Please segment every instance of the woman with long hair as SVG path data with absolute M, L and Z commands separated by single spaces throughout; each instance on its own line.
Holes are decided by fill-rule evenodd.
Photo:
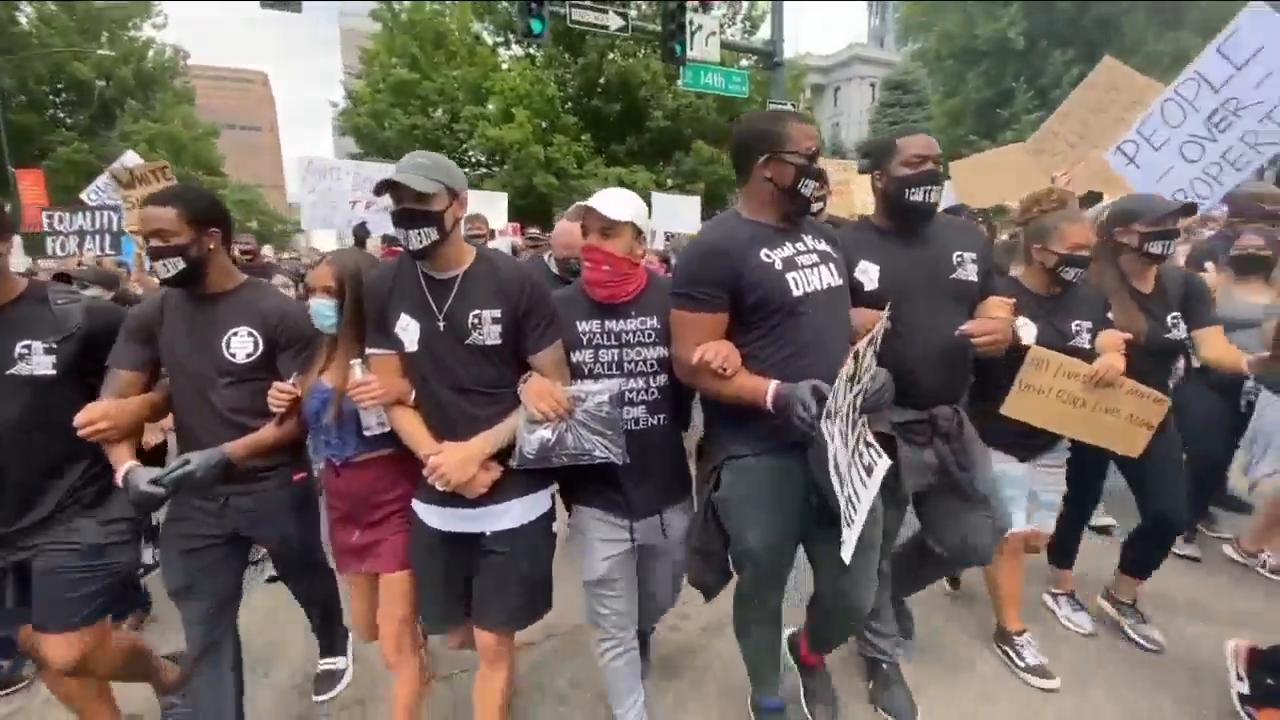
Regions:
M 365 344 L 364 278 L 379 262 L 360 249 L 350 248 L 328 253 L 306 276 L 309 316 L 325 338 L 304 376 L 293 382 L 274 384 L 268 396 L 269 407 L 277 414 L 300 412 L 308 428 L 308 443 L 314 463 L 324 463 L 320 475 L 335 567 L 348 585 L 352 624 L 355 634 L 366 642 L 377 642 L 393 680 L 392 717 L 398 720 L 416 719 L 429 683 L 429 668 L 421 633 L 417 627 L 414 585 L 409 558 L 410 505 L 416 484 L 422 480 L 422 463 L 403 447 L 388 425 L 381 434 L 365 434 L 359 410 L 412 401 L 408 387 L 387 388 L 370 374 L 353 378 L 352 362 L 362 361 Z
M 976 360 L 968 413 L 984 442 L 991 448 L 992 468 L 1009 517 L 1010 530 L 984 573 L 996 620 L 993 647 L 1000 658 L 1027 684 L 1045 691 L 1057 691 L 1062 685 L 1024 623 L 1021 608 L 1026 555 L 1042 553 L 1062 502 L 1068 453 L 1067 441 L 1059 435 L 1004 416 L 1000 411 L 1031 346 L 1039 346 L 1092 363 L 1092 383 L 1104 385 L 1118 381 L 1125 371 L 1125 335 L 1108 327 L 1106 296 L 1083 280 L 1096 239 L 1092 225 L 1079 209 L 1076 196 L 1066 189 L 1051 187 L 1031 193 L 1020 201 L 1015 221 L 1020 239 L 1022 272 L 1016 277 L 998 276 L 995 294 L 1016 299 L 1016 343 L 1003 357 Z
M 1115 327 L 1133 337 L 1127 345 L 1127 377 L 1168 395 L 1179 358 L 1237 375 L 1250 374 L 1257 361 L 1228 341 L 1222 324 L 1216 319 L 1210 290 L 1200 277 L 1167 261 L 1176 253 L 1182 225 L 1198 212 L 1195 203 L 1179 203 L 1154 194 L 1134 194 L 1117 199 L 1100 214 L 1090 276 L 1108 297 Z M 1083 531 L 1100 498 L 1109 463 L 1115 462 L 1136 499 L 1141 521 L 1123 542 L 1118 567 L 1109 585 L 1098 595 L 1097 606 L 1137 646 L 1149 652 L 1163 652 L 1167 646 L 1163 635 L 1138 606 L 1139 589 L 1161 565 L 1187 524 L 1187 482 L 1179 433 L 1171 413 L 1158 425 L 1144 451 L 1134 459 L 1080 443 L 1073 444 L 1067 467 L 1067 492 L 1047 552 L 1053 580 L 1043 599 L 1066 628 L 1086 636 L 1095 633 L 1090 615 L 1075 593 L 1073 570 Z

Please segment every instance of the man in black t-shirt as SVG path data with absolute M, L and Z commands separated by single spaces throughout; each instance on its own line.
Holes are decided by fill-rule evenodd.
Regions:
M 960 406 L 970 385 L 973 355 L 1000 356 L 1012 342 L 1012 300 L 995 297 L 991 243 L 974 222 L 936 212 L 943 192 L 942 151 L 934 138 L 920 131 L 905 129 L 886 137 L 869 140 L 860 149 L 860 169 L 869 174 L 876 204 L 875 213 L 843 228 L 839 239 L 854 287 L 855 318 L 858 325 L 869 328 L 891 302 L 890 323 L 879 352 L 879 363 L 894 377 L 895 407 L 886 421 L 872 421 L 879 442 L 894 461 L 880 489 L 884 512 L 881 572 L 877 602 L 858 643 L 866 659 L 871 701 L 884 716 L 899 720 L 915 720 L 919 712 L 897 664 L 899 635 L 912 634 L 904 598 L 962 568 L 986 566 L 1006 528 L 986 450 Z M 895 550 L 895 541 L 912 496 L 923 529 Z
M 251 546 L 263 546 L 309 618 L 321 655 L 311 694 L 316 702 L 332 699 L 346 687 L 352 676 L 350 636 L 344 625 L 335 577 L 320 543 L 318 500 L 310 483 L 296 481 L 306 475 L 301 426 L 296 416 L 273 417 L 265 404 L 269 385 L 303 372 L 313 356 L 317 336 L 302 305 L 282 295 L 267 282 L 244 276 L 231 259 L 232 220 L 226 206 L 212 192 L 185 184 L 158 190 L 144 200 L 140 219 L 150 261 L 165 290 L 130 311 L 109 358 L 100 413 L 116 400 L 142 393 L 162 370 L 168 375 L 177 444 L 183 454 L 164 469 L 144 467 L 136 459 L 137 437 L 105 445 L 119 483 L 140 499 L 150 496 L 157 507 L 172 495 L 160 540 L 165 587 L 180 612 L 192 667 L 190 701 L 197 716 L 238 720 L 244 717 L 242 662 L 237 619 Z
M 829 480 L 825 457 L 814 463 L 814 436 L 828 393 L 852 346 L 849 278 L 832 232 L 809 216 L 821 184 L 820 138 L 812 122 L 794 111 L 755 111 L 739 117 L 734 127 L 730 153 L 740 190 L 738 205 L 705 223 L 678 262 L 673 280 L 671 329 L 676 373 L 700 393 L 705 426 L 699 462 L 712 502 L 699 505 L 701 518 L 714 511 L 727 534 L 727 549 L 739 581 L 734 590 L 734 629 L 751 684 L 751 711 L 755 718 L 785 718 L 787 706 L 780 696 L 781 602 L 798 546 L 803 546 L 815 576 L 805 627 L 786 632 L 786 655 L 799 669 L 809 718 L 837 718 L 837 697 L 823 657 L 847 641 L 866 614 L 873 598 L 880 531 L 879 504 L 873 505 L 850 565 L 840 558 L 840 517 L 827 498 Z M 741 351 L 743 369 L 731 378 L 693 363 L 699 345 L 727 339 Z
M 545 616 L 552 604 L 552 561 L 554 552 L 552 478 L 548 472 L 499 468 L 508 460 L 518 421 L 518 384 L 530 370 L 563 383 L 570 377 L 549 292 L 510 255 L 466 243 L 461 222 L 467 211 L 467 179 L 455 163 L 440 154 L 414 150 L 397 162 L 394 174 L 375 185 L 375 195 L 390 195 L 394 209 L 390 215 L 406 253 L 379 267 L 366 283 L 366 339 L 372 372 L 389 387 L 412 387 L 412 395 L 388 408 L 390 423 L 407 447 L 423 460 L 425 480 L 415 494 L 411 552 L 421 624 L 428 635 L 472 631 L 481 662 L 474 682 L 473 703 L 477 717 L 507 717 L 514 680 L 515 634 Z
M 539 253 L 528 255 L 523 259 L 524 266 L 553 292 L 571 284 L 581 275 L 581 251 L 583 244 L 583 233 L 577 222 L 562 218 L 553 226 L 547 249 Z
M 569 522 L 570 543 L 580 551 L 588 620 L 595 629 L 597 654 L 615 718 L 644 718 L 649 704 L 642 679 L 648 675 L 650 638 L 659 621 L 674 604 L 684 582 L 685 538 L 692 510 L 692 482 L 682 438 L 690 414 L 691 396 L 673 375 L 670 356 L 670 280 L 646 268 L 642 262 L 649 221 L 648 207 L 635 192 L 612 186 L 567 211 L 566 219 L 581 223 L 584 239 L 581 281 L 555 293 L 554 298 L 574 381 L 620 380 L 628 462 L 623 465 L 589 465 L 563 469 L 559 482 L 562 496 L 573 509 Z
M 73 290 L 19 277 L 10 271 L 9 258 L 13 235 L 6 212 L 0 206 L 0 398 L 0 541 L 0 635 L 17 635 L 25 653 L 36 660 L 46 686 L 68 709 L 82 717 L 108 717 L 118 714 L 109 682 L 147 682 L 161 695 L 176 690 L 184 680 L 178 664 L 158 657 L 137 634 L 113 629 L 109 616 L 137 582 L 140 525 L 124 491 L 113 486 L 111 468 L 99 447 L 77 438 L 72 427 L 72 417 L 96 396 L 103 379 L 107 355 L 124 318 L 124 311 L 104 300 L 80 296 Z

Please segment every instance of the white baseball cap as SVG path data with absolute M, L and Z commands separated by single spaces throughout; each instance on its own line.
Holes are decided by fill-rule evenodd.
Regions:
M 576 203 L 566 212 L 564 218 L 573 222 L 581 222 L 586 208 L 591 208 L 607 218 L 616 222 L 628 222 L 636 226 L 646 239 L 649 231 L 649 210 L 643 199 L 633 191 L 620 187 L 610 187 L 598 191 L 585 201 Z

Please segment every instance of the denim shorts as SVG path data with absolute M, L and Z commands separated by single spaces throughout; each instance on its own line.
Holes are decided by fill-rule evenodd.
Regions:
M 1064 441 L 1030 461 L 1022 462 L 997 450 L 991 450 L 992 466 L 1001 501 L 1009 515 L 1010 532 L 1037 529 L 1049 532 L 1053 530 L 1066 488 L 1066 466 L 1068 455 L 1068 444 Z

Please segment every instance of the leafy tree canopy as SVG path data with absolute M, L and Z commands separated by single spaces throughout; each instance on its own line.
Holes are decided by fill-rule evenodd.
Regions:
M 1023 140 L 1038 127 L 1105 54 L 1111 54 L 1141 72 L 1167 84 L 1244 5 L 1243 0 L 1195 2 L 1079 1 L 1018 2 L 1001 0 L 986 2 L 934 2 L 912 1 L 903 3 L 900 19 L 912 60 L 920 65 L 927 75 L 933 110 L 932 125 L 950 157 L 964 156 L 998 145 Z
M 131 148 L 147 159 L 168 159 L 180 180 L 195 182 L 220 192 L 240 225 L 256 232 L 262 242 L 281 244 L 290 241 L 296 225 L 271 207 L 257 187 L 228 180 L 223 170 L 223 158 L 217 149 L 218 128 L 195 117 L 193 91 L 185 79 L 185 52 L 157 40 L 155 34 L 165 22 L 156 2 L 20 2 L 0 1 L 0 56 L 0 88 L 14 167 L 43 167 L 52 203 L 79 205 L 78 193 L 124 151 Z M 105 50 L 112 54 L 84 52 L 46 52 L 51 49 Z M 11 198 L 7 173 L 0 173 L 0 187 Z
M 646 196 L 650 189 L 702 195 L 705 211 L 726 207 L 736 189 L 725 153 L 733 118 L 749 109 L 765 107 L 769 75 L 757 59 L 725 52 L 722 64 L 751 70 L 751 98 L 739 100 L 689 92 L 676 87 L 677 70 L 661 63 L 657 39 L 640 35 L 624 38 L 571 28 L 559 17 L 552 19 L 550 38 L 540 45 L 525 45 L 518 36 L 511 3 L 489 2 L 421 3 L 383 2 L 371 15 L 381 26 L 363 53 L 361 76 L 350 85 L 339 123 L 367 157 L 394 159 L 413 149 L 433 149 L 457 161 L 476 187 L 508 192 L 512 216 L 525 222 L 547 224 L 558 211 L 603 185 L 623 185 Z M 767 8 L 764 2 L 719 2 L 724 36 L 750 39 L 760 29 Z M 657 23 L 658 2 L 629 2 L 636 19 Z M 799 97 L 799 73 L 791 96 Z

